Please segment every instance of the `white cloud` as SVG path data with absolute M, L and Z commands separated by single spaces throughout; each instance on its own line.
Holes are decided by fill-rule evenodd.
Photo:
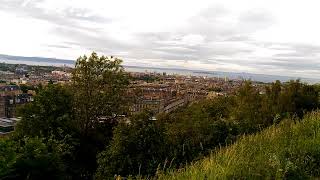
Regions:
M 199 45 L 203 44 L 205 39 L 202 35 L 196 34 L 188 34 L 190 35 L 186 35 L 182 37 L 181 43 L 186 45 L 193 46 Z
M 123 58 L 126 64 L 156 65 L 158 67 L 177 67 L 246 72 L 315 77 L 320 78 L 318 72 L 320 66 L 314 65 L 320 63 L 320 26 L 317 19 L 320 15 L 318 9 L 320 2 L 316 0 L 303 1 L 277 0 L 244 0 L 240 1 L 234 0 L 215 1 L 207 0 L 190 1 L 180 0 L 164 0 L 160 1 L 140 0 L 132 1 L 128 0 L 108 1 L 90 0 L 0 0 L 0 36 L 1 42 L 0 53 L 5 54 L 32 56 L 40 56 L 75 59 L 79 56 L 94 50 L 107 55 L 117 55 Z

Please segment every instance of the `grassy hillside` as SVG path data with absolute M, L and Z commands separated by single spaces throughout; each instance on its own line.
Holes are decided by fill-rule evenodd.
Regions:
M 306 115 L 302 121 L 298 122 L 294 122 L 294 120 L 287 120 L 278 125 L 269 128 L 255 135 L 244 136 L 234 144 L 215 153 L 211 154 L 211 156 L 186 168 L 164 174 L 159 174 L 159 179 L 209 179 L 262 179 L 281 179 L 285 178 L 290 179 L 303 179 L 311 177 L 320 177 L 320 111 Z

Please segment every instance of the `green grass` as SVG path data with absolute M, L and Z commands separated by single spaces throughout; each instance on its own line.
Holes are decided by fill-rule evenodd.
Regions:
M 308 114 L 301 122 L 294 122 L 294 120 L 286 120 L 279 124 L 271 127 L 257 134 L 244 136 L 231 146 L 219 150 L 208 157 L 189 166 L 183 169 L 162 174 L 158 174 L 158 179 L 163 180 L 171 179 L 175 180 L 186 179 L 194 179 L 198 180 L 207 179 L 304 179 L 320 177 L 320 111 Z

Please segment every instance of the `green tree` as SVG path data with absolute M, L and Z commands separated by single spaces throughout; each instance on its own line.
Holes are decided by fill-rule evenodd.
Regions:
M 20 88 L 23 93 L 27 93 L 29 89 L 30 90 L 35 90 L 35 87 L 30 85 L 21 84 L 20 87 Z
M 112 138 L 112 129 L 121 117 L 128 112 L 127 107 L 127 102 L 125 94 L 129 83 L 128 76 L 123 67 L 121 66 L 122 60 L 115 58 L 110 58 L 103 56 L 99 56 L 93 52 L 90 57 L 84 56 L 78 58 L 74 69 L 72 73 L 72 81 L 71 85 L 74 99 L 73 108 L 75 116 L 75 124 L 80 133 L 80 146 L 77 152 L 77 162 L 82 169 L 81 173 L 83 177 L 89 177 L 96 171 L 96 157 L 98 152 L 102 151 Z
M 116 120 L 120 114 L 121 115 L 127 112 L 125 94 L 128 84 L 129 84 L 128 77 L 121 65 L 122 60 L 115 58 L 110 58 L 103 56 L 99 57 L 96 53 L 93 52 L 90 57 L 84 56 L 78 58 L 72 76 L 72 84 L 74 97 L 74 107 L 77 123 L 79 125 L 79 129 L 86 135 L 90 129 L 100 125 L 105 122 L 109 123 Z
M 235 104 L 232 108 L 231 113 L 231 119 L 234 123 L 238 124 L 241 130 L 241 132 L 245 133 L 249 133 L 254 132 L 264 127 L 265 124 L 264 119 L 265 121 L 264 115 L 262 112 L 262 98 L 258 90 L 254 87 L 250 81 L 246 81 L 244 85 L 240 88 L 235 96 Z
M 67 87 L 63 87 L 59 85 L 48 85 L 39 91 L 35 97 L 33 102 L 25 105 L 20 109 L 18 113 L 21 117 L 21 121 L 17 124 L 16 134 L 20 136 L 27 136 L 31 137 L 40 136 L 47 137 L 54 133 L 57 137 L 61 135 L 61 130 L 68 134 L 72 131 L 72 121 L 73 117 L 72 108 L 72 95 Z
M 270 125 L 279 121 L 281 117 L 283 117 L 284 116 L 282 112 L 281 105 L 281 101 L 282 87 L 281 82 L 278 80 L 269 86 L 265 86 L 266 92 L 262 97 L 262 112 L 266 118 L 266 124 L 269 125 Z
M 28 137 L 40 137 L 46 139 L 52 138 L 56 140 L 61 140 L 65 137 L 70 137 L 66 143 L 74 149 L 70 156 L 64 157 L 64 163 L 68 164 L 69 170 L 74 179 L 90 179 L 96 168 L 96 157 L 97 153 L 103 150 L 112 136 L 112 128 L 117 122 L 120 116 L 126 113 L 127 102 L 125 98 L 126 88 L 129 83 L 127 75 L 120 64 L 122 61 L 116 58 L 98 57 L 96 53 L 92 53 L 88 59 L 85 55 L 77 60 L 75 69 L 73 70 L 72 83 L 68 86 L 61 86 L 53 84 L 49 84 L 45 87 L 39 86 L 34 102 L 22 107 L 19 113 L 22 118 L 18 124 L 14 139 L 18 140 L 19 138 Z
M 25 137 L 15 142 L 11 140 L 0 140 L 0 152 L 1 156 L 0 160 L 1 164 L 0 175 L 0 179 L 4 179 L 8 180 L 13 179 L 64 179 L 71 179 L 67 172 L 66 174 L 66 169 L 67 169 L 63 160 L 63 156 L 70 153 L 69 146 L 65 144 L 61 141 L 57 141 L 50 138 L 49 139 L 39 138 L 38 137 L 30 138 Z
M 0 139 L 0 179 L 1 179 L 9 174 L 11 174 L 12 168 L 16 160 L 16 155 L 15 149 L 16 151 L 14 142 L 7 139 Z
M 98 167 L 96 175 L 97 179 L 105 179 L 109 177 L 112 177 L 116 174 L 123 176 L 132 175 L 153 175 L 155 172 L 158 166 L 165 164 L 166 150 L 164 128 L 155 121 L 150 120 L 151 118 L 151 113 L 142 113 L 131 118 L 129 123 L 125 122 L 119 124 L 115 129 L 113 138 L 111 143 L 106 150 L 99 154 L 98 159 Z
M 166 129 L 166 141 L 168 148 L 167 158 L 172 160 L 172 167 L 178 167 L 183 166 L 187 163 L 191 162 L 195 159 L 207 154 L 214 148 L 220 145 L 224 145 L 228 140 L 232 140 L 234 135 L 236 135 L 237 131 L 231 124 L 225 120 L 229 118 L 229 109 L 233 102 L 232 98 L 228 97 L 218 97 L 211 100 L 205 100 L 177 110 L 169 114 L 163 114 L 158 116 L 158 120 Z
M 283 91 L 280 98 L 281 100 L 281 108 L 283 112 L 287 112 L 290 115 L 297 115 L 300 119 L 303 116 L 305 111 L 310 111 L 315 109 L 319 107 L 319 92 L 316 86 L 312 85 L 302 84 L 299 80 L 293 81 L 294 80 L 287 82 L 284 86 Z

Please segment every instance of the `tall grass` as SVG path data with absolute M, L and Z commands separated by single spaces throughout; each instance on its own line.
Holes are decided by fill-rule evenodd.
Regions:
M 290 119 L 286 120 L 279 124 L 271 127 L 257 134 L 244 136 L 231 146 L 223 148 L 212 154 L 207 158 L 183 169 L 162 174 L 158 174 L 158 179 L 163 180 L 172 179 L 176 180 L 183 179 L 267 179 L 302 179 L 314 177 L 320 177 L 320 110 L 306 115 L 303 120 L 297 121 Z

